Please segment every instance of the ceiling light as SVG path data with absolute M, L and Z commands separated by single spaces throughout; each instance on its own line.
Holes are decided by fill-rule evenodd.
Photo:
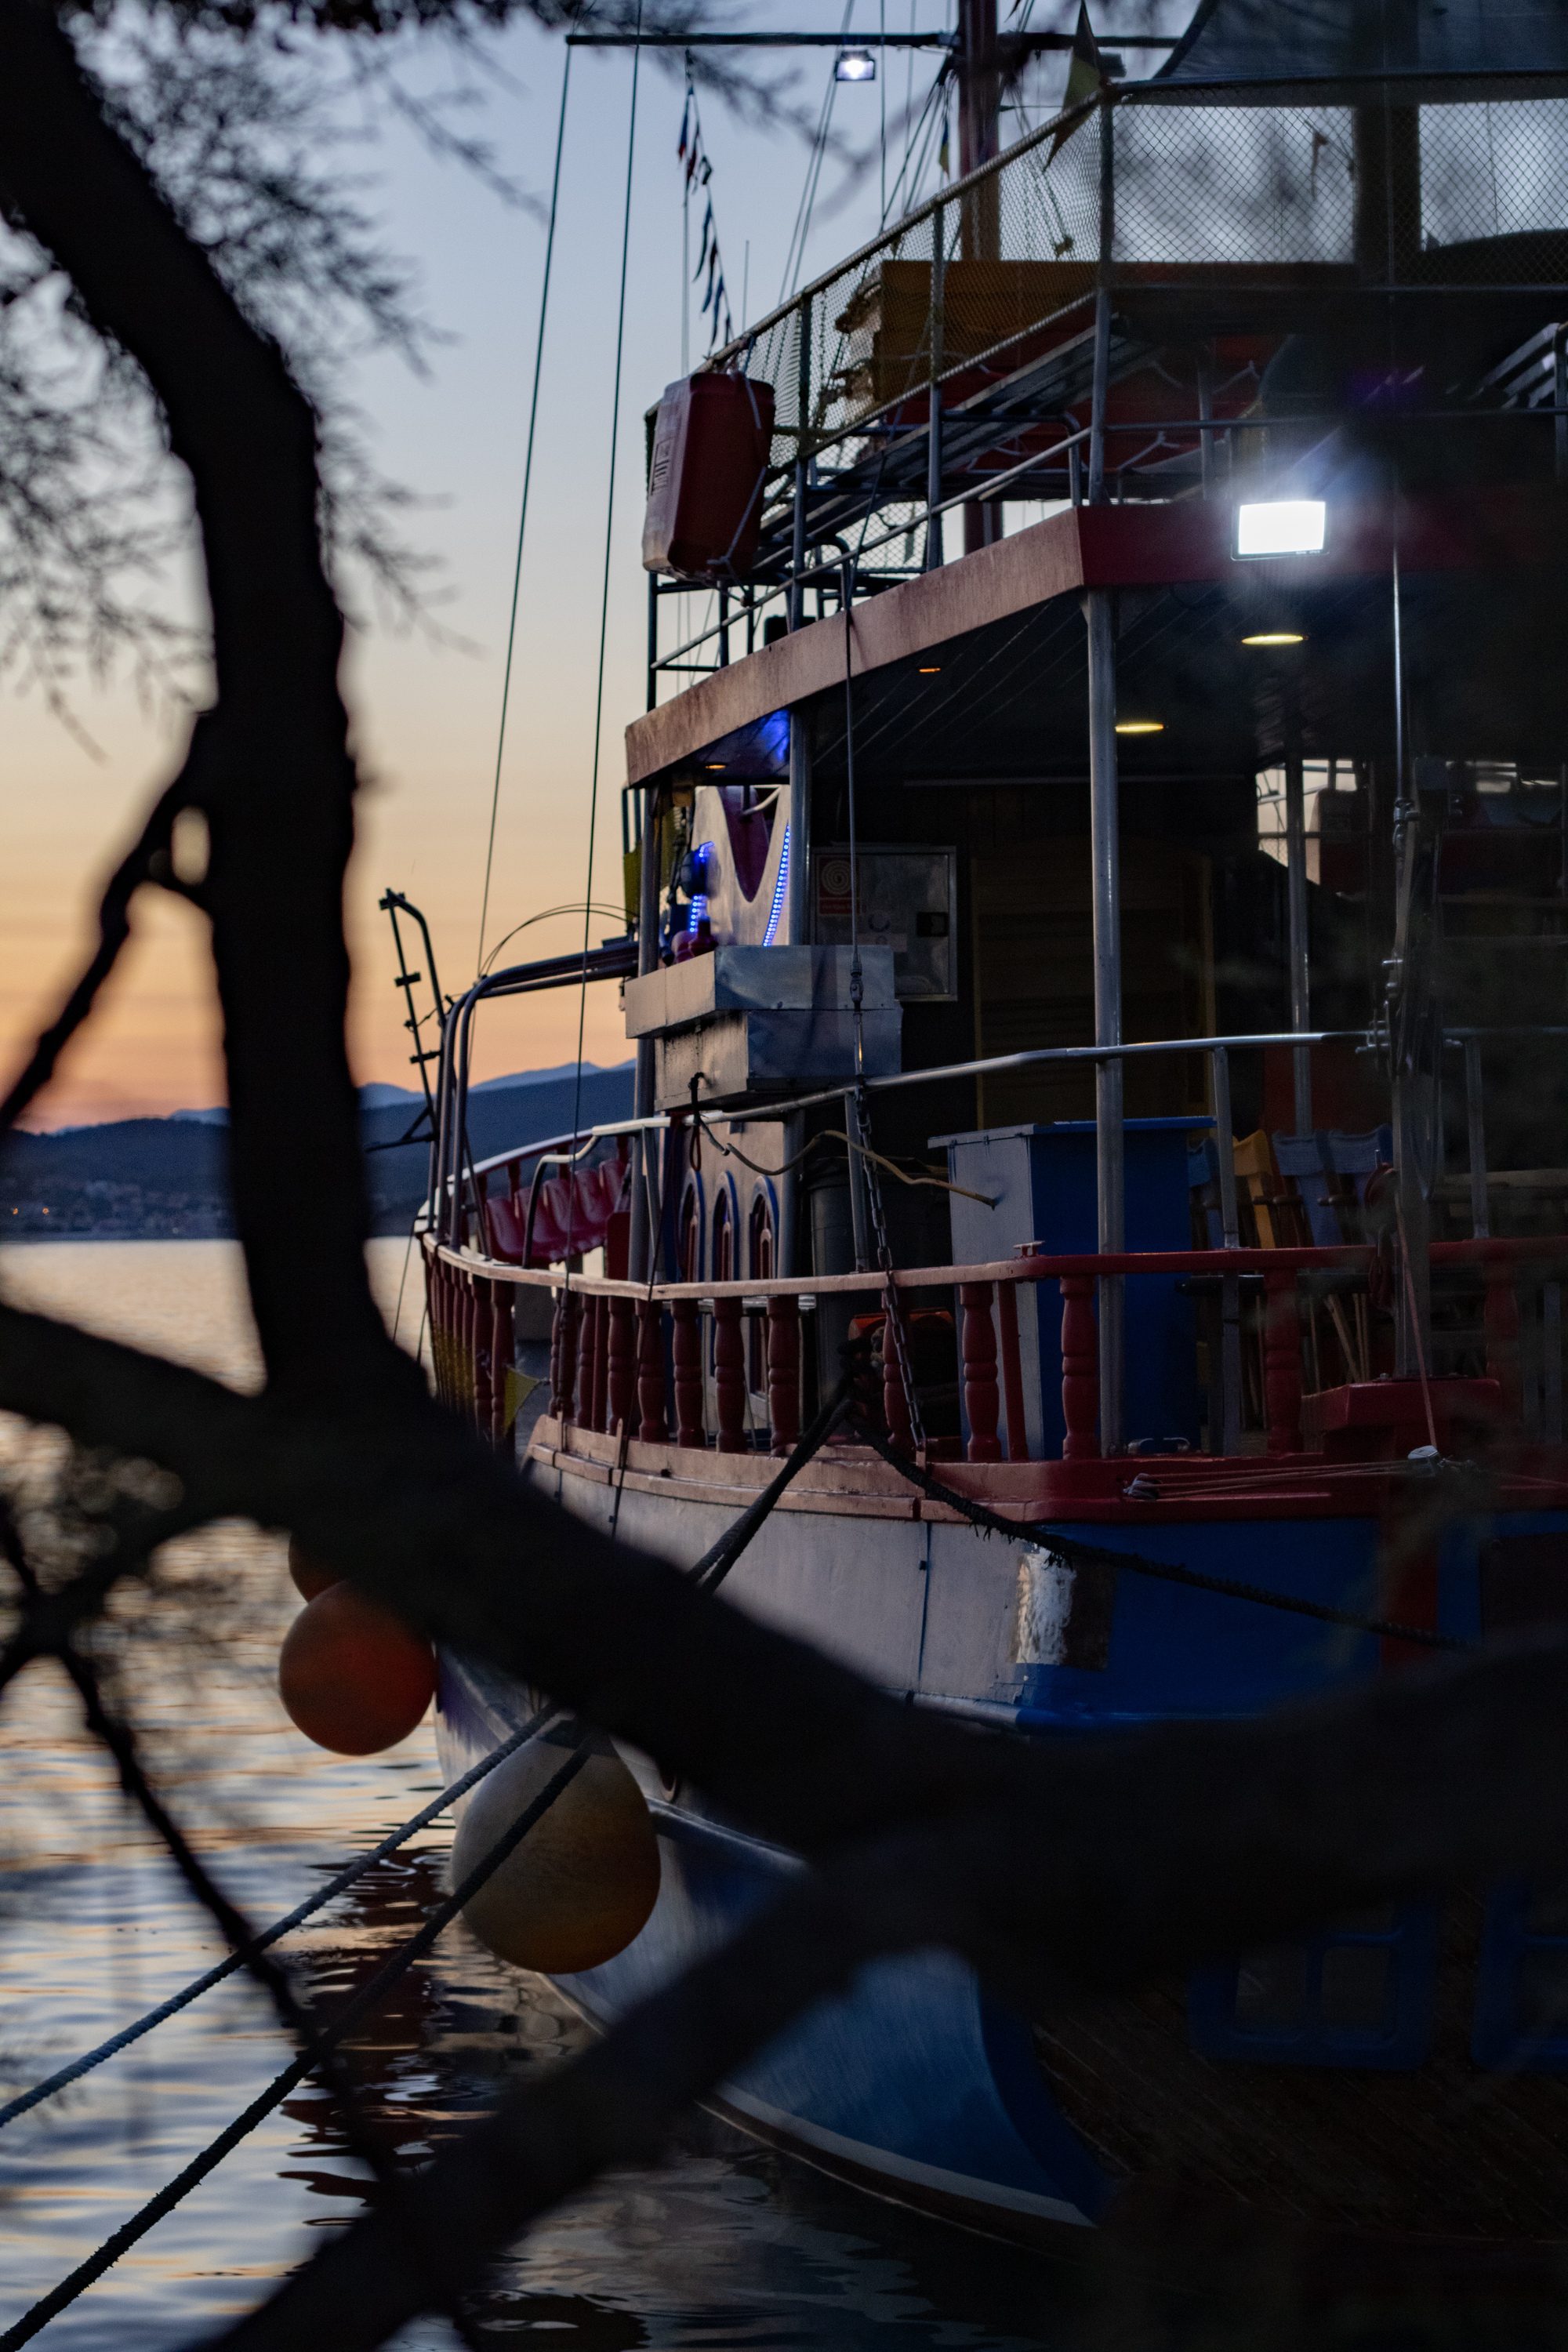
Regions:
M 1147 735 L 1163 731 L 1163 722 L 1150 719 L 1118 720 L 1115 724 L 1115 732 L 1119 735 Z
M 839 51 L 835 67 L 835 80 L 842 82 L 865 82 L 874 80 L 876 76 L 876 60 L 870 50 L 864 47 L 849 47 Z
M 1270 647 L 1300 645 L 1305 641 L 1303 633 L 1287 631 L 1258 632 L 1246 636 L 1241 641 L 1244 646 Z
M 1325 542 L 1326 506 L 1322 500 L 1283 500 L 1238 506 L 1236 551 L 1237 557 L 1264 557 L 1321 552 Z
M 711 772 L 722 772 L 728 763 L 713 761 L 705 763 L 706 768 Z
M 919 675 L 933 675 L 940 674 L 941 665 L 921 666 L 919 670 Z

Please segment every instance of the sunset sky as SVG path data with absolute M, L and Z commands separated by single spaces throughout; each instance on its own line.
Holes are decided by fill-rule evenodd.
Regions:
M 355 386 L 384 468 L 430 502 L 411 518 L 410 532 L 442 560 L 436 617 L 448 642 L 377 624 L 353 641 L 345 674 L 365 783 L 350 898 L 356 981 L 351 1039 L 359 1079 L 413 1085 L 380 893 L 390 883 L 428 914 L 448 992 L 473 975 L 543 247 L 542 226 L 399 130 L 374 151 L 388 247 L 419 264 L 424 310 L 447 337 L 423 381 L 389 358 L 366 364 Z M 545 908 L 584 901 L 631 58 L 576 52 L 488 940 Z M 124 680 L 104 691 L 79 678 L 74 703 L 100 759 L 30 698 L 0 700 L 0 1045 L 13 1065 L 78 964 L 98 884 L 178 757 L 179 715 L 143 709 Z M 644 411 L 679 370 L 681 78 L 645 57 L 640 83 L 593 896 L 619 902 L 622 729 L 642 707 L 647 593 L 640 565 Z M 223 1086 L 204 924 L 184 906 L 146 891 L 136 905 L 135 937 L 97 1020 L 72 1048 L 36 1123 L 76 1123 L 221 1103 Z M 741 125 L 711 97 L 703 105 L 716 215 L 737 326 L 744 278 L 753 320 L 773 306 L 809 157 L 798 134 Z M 504 168 L 532 192 L 548 192 L 563 58 L 560 44 L 520 25 L 494 47 L 508 79 L 493 83 L 485 126 Z M 847 196 L 834 163 L 826 168 L 805 257 L 806 279 L 876 231 L 879 88 L 838 86 L 834 123 L 872 157 Z M 567 990 L 491 1013 L 479 1041 L 479 1076 L 570 1061 L 577 1047 L 578 998 Z M 815 117 L 832 66 L 829 51 L 760 60 Z M 626 1058 L 613 989 L 589 991 L 584 1050 L 600 1064 Z M 735 23 L 837 27 L 843 15 L 822 0 L 774 0 Z M 536 924 L 518 951 L 562 952 L 582 939 L 582 916 Z M 890 55 L 886 87 L 895 163 L 907 69 Z M 921 28 L 948 23 L 948 0 L 912 0 Z M 878 0 L 856 0 L 854 31 L 875 37 Z M 696 289 L 691 304 L 693 363 L 708 344 Z M 914 65 L 917 105 L 934 66 L 925 57 Z M 595 942 L 617 927 L 595 919 Z

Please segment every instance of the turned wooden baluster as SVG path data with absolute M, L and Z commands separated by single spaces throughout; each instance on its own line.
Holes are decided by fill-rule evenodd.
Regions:
M 1094 1309 L 1096 1277 L 1086 1275 L 1060 1277 L 1061 1316 L 1062 1402 L 1065 1428 L 1063 1458 L 1097 1458 L 1100 1451 L 1098 1433 L 1099 1382 L 1098 1324 Z
M 564 1320 L 563 1296 L 558 1291 L 554 1296 L 551 1328 L 549 1372 L 552 1416 L 560 1419 L 562 1412 L 561 1351 Z
M 915 1450 L 912 1421 L 900 1370 L 894 1319 L 898 1310 L 894 1293 L 890 1285 L 884 1297 L 883 1351 L 883 1411 L 889 1440 L 895 1451 L 910 1457 Z
M 437 1398 L 445 1404 L 450 1404 L 450 1385 L 447 1361 L 446 1302 L 442 1266 L 433 1256 L 426 1259 L 426 1304 L 433 1373 Z
M 460 1412 L 471 1412 L 473 1392 L 472 1330 L 472 1283 L 466 1272 L 456 1274 L 456 1394 L 454 1402 Z
M 1286 1270 L 1265 1274 L 1267 1294 L 1264 1346 L 1264 1371 L 1268 1453 L 1274 1454 L 1300 1452 L 1301 1347 L 1294 1272 Z
M 996 1339 L 992 1313 L 993 1286 L 988 1283 L 961 1284 L 959 1293 L 963 1308 L 962 1362 L 965 1408 L 971 1432 L 966 1458 L 972 1462 L 994 1462 L 1003 1459 L 1003 1448 L 996 1433 L 1001 1411 L 996 1369 Z
M 628 1297 L 617 1297 L 608 1302 L 607 1394 L 606 1429 L 612 1433 L 633 1431 L 637 1385 L 636 1303 Z
M 700 1318 L 697 1300 L 679 1297 L 672 1302 L 673 1332 L 672 1349 L 677 1428 L 676 1443 L 679 1447 L 701 1449 L 705 1444 L 703 1423 L 703 1391 Z
M 560 1294 L 556 1318 L 559 1332 L 554 1414 L 564 1425 L 574 1418 L 581 1307 L 580 1294 L 567 1288 Z
M 999 1358 L 1006 1433 L 1006 1459 L 1016 1462 L 1028 1459 L 1028 1452 L 1024 1405 L 1017 1307 L 1017 1286 L 1010 1281 L 998 1284 L 996 1299 L 999 1337 Z
M 514 1295 L 511 1284 L 497 1281 L 492 1284 L 493 1298 L 491 1348 L 492 1403 L 490 1434 L 499 1447 L 507 1442 L 510 1433 L 507 1412 L 508 1381 L 513 1360 L 513 1317 Z
M 714 1302 L 714 1362 L 718 1428 L 717 1451 L 731 1454 L 747 1451 L 745 1356 L 742 1300 L 735 1297 L 720 1297 Z
M 800 1404 L 799 1377 L 800 1357 L 800 1322 L 797 1298 L 792 1297 L 770 1298 L 767 1314 L 767 1357 L 771 1451 L 774 1456 L 788 1456 L 798 1441 Z
M 609 1312 L 610 1299 L 601 1295 L 593 1303 L 594 1325 L 594 1378 L 592 1396 L 592 1427 L 597 1431 L 605 1431 L 611 1425 L 608 1417 L 608 1392 L 610 1331 Z
M 593 1363 L 595 1331 L 593 1299 L 579 1299 L 576 1329 L 576 1359 L 574 1385 L 572 1391 L 571 1417 L 580 1428 L 592 1426 Z
M 493 1316 L 492 1283 L 486 1277 L 474 1276 L 470 1277 L 472 1295 L 472 1334 L 474 1381 L 472 1404 L 476 1426 L 488 1436 L 491 1427 L 493 1399 L 492 1361 Z
M 646 1443 L 668 1443 L 661 1305 L 647 1298 L 637 1303 L 637 1391 L 640 1415 L 639 1438 Z
M 1509 1419 L 1518 1421 L 1522 1410 L 1522 1388 L 1520 1352 L 1520 1315 L 1514 1269 L 1503 1261 L 1487 1265 L 1483 1320 L 1487 1375 L 1499 1383 L 1502 1412 Z

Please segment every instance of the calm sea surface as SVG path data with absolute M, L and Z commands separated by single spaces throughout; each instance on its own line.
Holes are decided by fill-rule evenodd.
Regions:
M 481 2313 L 485 2335 L 537 2334 L 594 2352 L 636 2347 L 1009 2348 L 1056 2341 L 1048 2264 L 899 2213 L 695 2116 L 659 2168 L 617 2172 L 548 2218 L 502 2265 Z M 439 1785 L 428 1725 L 395 1751 L 361 1761 L 325 1755 L 292 1730 L 274 1691 L 277 1646 L 297 1603 L 278 1543 L 226 1527 L 189 1546 L 170 1601 L 125 1649 L 127 1685 L 160 1783 L 232 1895 L 260 1923 L 287 1912 L 336 1867 L 417 1809 Z M 10 2095 L 116 2031 L 220 1957 L 219 1942 L 124 1802 L 55 1669 L 34 1667 L 0 1701 L 0 2095 Z M 260 1997 L 236 1979 L 0 2136 L 0 2328 L 10 2324 L 184 2165 L 277 2074 L 291 2053 Z M 45 2347 L 163 2347 L 198 2341 L 362 2210 L 362 2176 L 326 2100 L 303 2088 L 38 2339 Z M 483 2109 L 498 2084 L 582 2044 L 584 2031 L 545 1985 L 496 1963 L 457 1926 L 396 1990 L 358 2047 L 368 2105 L 413 2162 Z M 240 1386 L 259 1379 L 236 1248 L 222 1243 L 79 1244 L 5 1250 L 0 1273 L 7 1296 L 194 1363 Z M 311 1997 L 338 1998 L 409 1933 L 439 1893 L 448 1832 L 437 1823 L 282 1946 Z M 44 1478 L 55 1442 L 0 1418 L 0 1452 L 10 1477 Z M 375 1288 L 392 1319 L 404 1271 L 404 1244 L 372 1244 Z M 404 2352 L 457 2343 L 446 2323 L 422 2322 L 397 2339 Z M 416 1265 L 402 1302 L 400 1337 L 412 1348 L 421 1324 Z

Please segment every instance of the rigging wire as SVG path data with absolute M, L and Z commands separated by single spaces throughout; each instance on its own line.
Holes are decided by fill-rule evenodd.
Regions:
M 808 162 L 805 182 L 781 282 L 780 304 L 789 299 L 797 290 L 837 92 L 837 53 L 829 68 L 823 107 Z M 847 0 L 839 37 L 842 43 L 849 32 L 855 0 Z
M 483 946 L 492 872 L 505 738 L 513 662 L 525 530 L 531 484 L 564 136 L 572 49 L 566 45 L 542 279 L 538 334 L 529 420 L 498 735 L 498 743 L 475 969 L 482 970 Z
M 643 0 L 637 0 L 629 111 L 626 171 L 613 394 L 589 816 L 582 974 L 575 1061 L 573 1133 L 579 1130 L 583 1069 L 593 873 L 601 753 L 620 400 L 622 380 L 634 171 Z M 576 1200 L 575 1185 L 568 1196 L 566 1297 L 570 1292 L 570 1262 Z

